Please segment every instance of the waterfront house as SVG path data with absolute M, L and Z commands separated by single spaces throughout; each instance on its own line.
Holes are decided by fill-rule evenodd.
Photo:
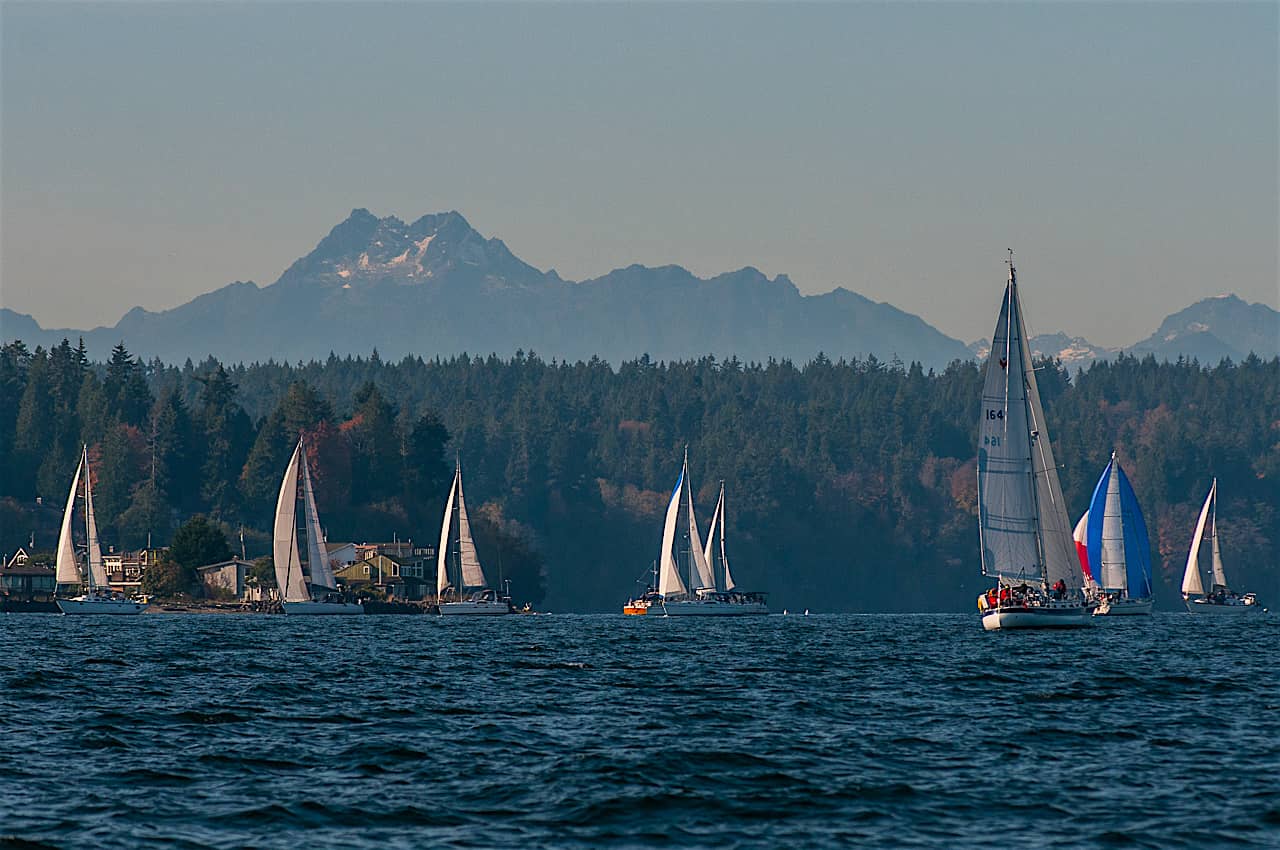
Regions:
M 229 560 L 203 566 L 197 567 L 196 572 L 207 596 L 214 598 L 223 598 L 230 596 L 241 601 L 260 601 L 267 598 L 269 592 L 246 580 L 254 563 L 234 558 Z

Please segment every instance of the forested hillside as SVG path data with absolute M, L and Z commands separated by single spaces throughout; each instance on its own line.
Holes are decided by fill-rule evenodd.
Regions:
M 88 442 L 96 468 L 96 507 L 104 541 L 122 547 L 165 542 L 182 518 L 203 512 L 246 534 L 250 556 L 263 553 L 279 480 L 299 432 L 307 435 L 322 517 L 330 540 L 411 538 L 434 543 L 455 455 L 463 465 L 483 559 L 503 564 L 518 599 L 541 599 L 554 610 L 616 610 L 658 555 L 661 516 L 686 444 L 705 526 L 721 479 L 727 483 L 729 552 L 739 584 L 771 592 L 773 606 L 825 610 L 969 610 L 983 582 L 978 573 L 974 458 L 981 372 L 970 362 L 956 362 L 941 373 L 877 361 L 746 364 L 738 361 L 556 363 L 527 355 L 435 361 L 339 358 L 303 365 L 143 364 L 118 347 L 107 364 L 94 364 L 68 342 L 47 351 L 12 343 L 0 351 L 0 548 L 11 552 L 35 532 L 37 550 L 51 550 L 81 441 Z M 1219 478 L 1223 555 L 1235 583 L 1280 604 L 1280 359 L 1205 366 L 1122 358 L 1075 375 L 1046 362 L 1038 377 L 1074 522 L 1114 447 L 1145 510 L 1156 554 L 1160 606 L 1172 608 L 1196 513 L 1214 475 Z

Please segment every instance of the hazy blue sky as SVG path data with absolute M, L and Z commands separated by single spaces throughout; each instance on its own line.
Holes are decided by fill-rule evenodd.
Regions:
M 630 263 L 681 264 L 704 276 L 752 264 L 769 274 L 787 273 L 805 293 L 843 286 L 902 307 L 964 341 L 990 335 L 1002 283 L 1004 248 L 1016 249 L 1032 331 L 1066 330 L 1112 346 L 1147 336 L 1163 316 L 1204 296 L 1229 292 L 1277 306 L 1278 4 L 1254 4 L 472 4 L 4 4 L 0 9 L 0 302 L 52 326 L 112 325 L 132 305 L 166 309 L 239 278 L 268 284 L 356 206 L 405 218 L 453 208 L 530 263 L 581 280 Z

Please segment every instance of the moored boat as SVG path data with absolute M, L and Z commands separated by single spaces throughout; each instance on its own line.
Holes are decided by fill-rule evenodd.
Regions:
M 1266 610 L 1257 599 L 1254 593 L 1239 594 L 1230 589 L 1221 556 L 1219 533 L 1216 520 L 1217 481 L 1215 477 L 1198 518 L 1186 564 L 1182 584 L 1182 593 L 1187 610 L 1192 613 L 1215 615 L 1238 615 L 1260 613 Z M 1210 590 L 1206 593 L 1200 572 L 1199 555 L 1206 534 L 1211 539 L 1211 564 L 1207 574 Z
M 977 598 L 981 622 L 985 630 L 1088 626 L 1092 617 L 1082 589 L 1082 574 L 1072 543 L 1071 532 L 1034 371 L 1018 293 L 1016 273 L 1010 251 L 1008 280 L 993 339 L 984 382 L 978 458 L 978 491 L 980 555 L 983 575 L 996 579 L 996 586 Z

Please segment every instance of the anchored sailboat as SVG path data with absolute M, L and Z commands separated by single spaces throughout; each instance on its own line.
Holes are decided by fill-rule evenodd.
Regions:
M 279 494 L 274 524 L 273 551 L 275 573 L 284 613 L 291 615 L 348 615 L 363 614 L 363 609 L 359 604 L 346 601 L 337 590 L 337 584 L 326 554 L 303 442 L 300 438 L 285 473 Z M 307 550 L 307 574 L 303 571 L 298 542 L 297 503 L 300 478 L 303 492 L 305 533 Z
M 640 597 L 628 601 L 623 610 L 624 614 L 639 615 L 662 613 L 671 616 L 732 616 L 763 615 L 768 613 L 765 593 L 743 593 L 736 589 L 729 569 L 724 542 L 724 490 L 723 483 L 705 546 L 698 531 L 692 498 L 692 488 L 688 481 L 687 449 L 683 466 L 669 502 L 665 520 L 662 547 L 659 555 L 658 584 Z M 682 507 L 685 511 L 687 523 L 688 586 L 680 575 L 679 558 L 673 550 Z M 713 546 L 718 528 L 719 532 L 720 553 L 724 582 L 721 588 L 716 587 Z
M 1113 452 L 1110 462 L 1096 485 L 1089 509 L 1083 517 L 1086 554 L 1090 575 L 1087 592 L 1097 603 L 1094 614 L 1100 616 L 1138 615 L 1151 613 L 1153 601 L 1149 538 L 1142 513 L 1129 481 Z M 1095 582 L 1091 575 L 1095 565 L 1099 574 Z
M 444 616 L 469 615 L 504 615 L 512 612 L 509 599 L 499 597 L 496 591 L 490 588 L 481 566 L 471 533 L 463 492 L 461 470 L 458 462 L 445 509 L 438 552 L 437 591 L 439 613 Z M 451 581 L 448 556 L 452 550 L 454 557 L 453 577 L 458 581 Z M 457 537 L 451 535 L 456 516 Z M 451 551 L 450 542 L 457 542 Z
M 84 581 L 85 593 L 69 599 L 57 599 L 57 605 L 63 614 L 104 614 L 131 615 L 141 613 L 147 606 L 111 590 L 104 565 L 94 512 L 90 469 L 86 445 L 72 483 L 61 526 L 56 561 L 56 581 L 58 586 L 71 585 L 79 587 L 82 582 L 76 559 L 73 537 L 73 516 L 76 500 L 81 495 L 80 484 L 83 479 L 83 491 L 87 557 Z
M 1071 531 L 1033 368 L 1017 289 L 1016 272 L 1010 251 L 1008 281 L 994 335 L 984 383 L 978 457 L 979 532 L 982 573 L 997 580 L 996 587 L 977 599 L 984 629 L 1085 626 L 1091 619 L 1082 590 L 1082 572 L 1072 545 Z
M 1265 611 L 1252 592 L 1240 595 L 1230 590 L 1221 557 L 1219 536 L 1216 524 L 1216 504 L 1217 482 L 1214 478 L 1208 495 L 1200 512 L 1188 555 L 1182 583 L 1182 594 L 1188 610 L 1193 613 L 1226 614 L 1243 614 Z M 1199 566 L 1199 553 L 1206 531 L 1211 539 L 1211 565 L 1208 575 L 1210 582 L 1210 592 L 1205 592 Z

